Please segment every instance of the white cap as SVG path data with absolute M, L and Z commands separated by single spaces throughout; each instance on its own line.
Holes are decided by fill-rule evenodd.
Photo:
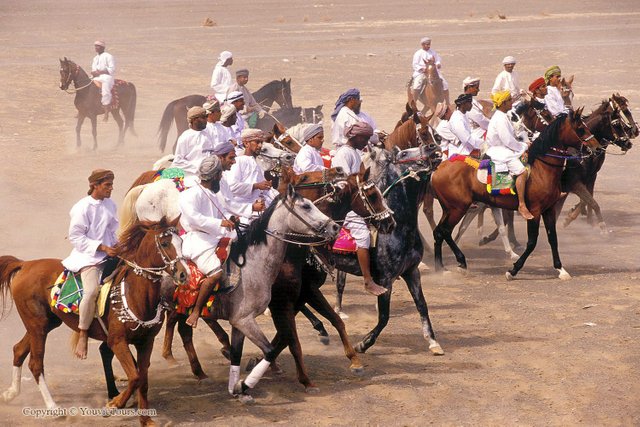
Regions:
M 503 65 L 510 64 L 516 64 L 516 60 L 515 57 L 511 56 L 505 56 L 502 62 Z

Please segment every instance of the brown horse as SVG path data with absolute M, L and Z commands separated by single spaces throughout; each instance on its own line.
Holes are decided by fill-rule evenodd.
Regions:
M 543 218 L 552 252 L 554 267 L 558 270 L 560 279 L 569 279 L 570 275 L 563 268 L 559 256 L 556 231 L 556 220 L 554 206 L 560 196 L 560 179 L 566 159 L 570 157 L 567 152 L 568 148 L 580 149 L 583 144 L 588 144 L 590 148 L 595 148 L 599 145 L 581 118 L 582 108 L 567 115 L 561 115 L 534 141 L 528 151 L 528 156 L 531 169 L 526 191 L 527 204 L 534 218 L 527 222 L 528 238 L 526 250 L 506 275 L 509 280 L 514 278 L 536 246 L 539 230 L 540 217 Z M 442 261 L 442 244 L 445 240 L 455 253 L 459 268 L 467 270 L 466 258 L 454 241 L 451 234 L 454 227 L 461 219 L 474 201 L 481 202 L 498 207 L 515 210 L 518 204 L 517 197 L 513 195 L 492 195 L 486 192 L 486 185 L 481 183 L 476 177 L 476 169 L 460 161 L 444 161 L 431 177 L 431 184 L 443 210 L 443 216 L 434 231 L 434 249 L 436 269 L 440 270 L 444 268 Z
M 178 138 L 188 127 L 186 113 L 189 108 L 193 106 L 202 106 L 207 100 L 207 96 L 194 94 L 172 101 L 165 107 L 158 130 L 158 140 L 160 149 L 163 153 L 166 147 L 167 138 L 173 122 L 175 122 L 177 132 L 176 143 Z M 275 101 L 281 108 L 293 108 L 292 104 L 290 83 L 291 79 L 287 80 L 283 79 L 269 82 L 252 94 L 257 103 L 269 109 Z
M 412 78 L 407 88 L 408 102 L 415 101 L 416 105 L 419 100 L 424 106 L 422 110 L 423 115 L 429 112 L 433 113 L 437 104 L 443 102 L 447 104 L 449 103 L 443 85 L 442 79 L 439 75 L 435 63 L 428 63 L 425 72 L 427 76 L 426 83 L 422 91 L 419 95 L 418 99 L 414 99 L 411 87 L 413 80 Z
M 104 109 L 101 103 L 101 90 L 80 66 L 66 58 L 60 60 L 60 89 L 75 94 L 74 103 L 78 111 L 76 130 L 76 141 L 77 147 L 81 147 L 81 128 L 85 118 L 89 118 L 92 125 L 93 149 L 97 149 L 97 116 L 104 113 Z M 124 143 L 124 136 L 128 129 L 135 137 L 134 121 L 136 105 L 136 89 L 133 83 L 116 79 L 113 91 L 113 100 L 110 111 L 119 128 L 118 144 Z M 72 92 L 68 90 L 72 82 L 75 88 Z M 121 108 L 124 118 L 124 122 L 119 112 Z
M 189 275 L 181 257 L 181 240 L 175 229 L 178 220 L 171 223 L 136 224 L 123 235 L 118 248 L 123 263 L 114 277 L 110 300 L 103 316 L 92 324 L 89 330 L 90 337 L 102 341 L 106 341 L 117 357 L 128 377 L 128 388 L 109 402 L 108 406 L 122 409 L 134 391 L 138 390 L 138 409 L 147 409 L 148 371 L 154 339 L 161 327 L 165 309 L 161 297 L 160 277 L 167 272 L 177 283 L 185 283 Z M 46 385 L 44 373 L 44 354 L 46 339 L 49 332 L 64 323 L 77 332 L 78 316 L 72 313 L 66 313 L 50 307 L 52 285 L 64 269 L 59 259 L 45 259 L 30 261 L 22 261 L 12 256 L 1 256 L 0 261 L 0 294 L 4 297 L 9 290 L 19 314 L 27 331 L 23 338 L 14 346 L 13 379 L 11 387 L 0 396 L 3 401 L 10 401 L 19 394 L 22 366 L 27 355 L 31 354 L 29 366 L 48 409 L 57 407 Z M 146 415 L 140 415 L 140 422 L 144 425 L 154 425 L 153 421 Z M 135 362 L 129 347 L 130 343 L 136 347 L 138 357 Z
M 417 147 L 420 145 L 428 145 L 436 141 L 435 134 L 429 123 L 434 113 L 425 116 L 418 112 L 414 101 L 406 104 L 406 111 L 403 115 L 393 131 L 384 139 L 384 148 L 392 152 L 395 146 L 401 150 Z

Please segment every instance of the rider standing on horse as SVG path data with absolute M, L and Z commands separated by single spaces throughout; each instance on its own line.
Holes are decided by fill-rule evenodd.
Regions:
M 221 103 L 225 101 L 229 88 L 234 83 L 230 72 L 227 67 L 233 64 L 233 57 L 231 52 L 227 51 L 224 51 L 220 53 L 218 62 L 214 68 L 212 74 L 210 86 L 214 91 L 215 96 L 218 100 Z
M 477 100 L 472 98 L 472 103 L 471 110 L 466 113 L 473 134 L 478 137 L 484 139 L 489 122 L 489 118 L 485 116 L 482 105 Z M 463 93 L 471 95 L 473 97 L 478 96 L 480 84 L 480 79 L 476 77 L 466 77 L 463 81 Z
M 345 132 L 348 127 L 356 123 L 361 122 L 369 124 L 372 129 L 376 129 L 376 125 L 374 121 L 368 114 L 361 111 L 361 105 L 362 101 L 360 97 L 360 92 L 357 88 L 352 88 L 341 94 L 336 102 L 334 112 L 330 115 L 333 121 L 332 130 L 332 142 L 336 150 L 346 143 L 347 139 L 345 136 Z M 375 144 L 379 141 L 378 137 L 374 132 L 370 139 L 371 143 Z
M 449 122 L 451 131 L 455 137 L 454 141 L 450 141 L 449 150 L 449 157 L 454 154 L 465 155 L 472 155 L 478 158 L 480 157 L 480 149 L 485 140 L 472 133 L 470 124 L 466 115 L 472 108 L 472 94 L 462 94 L 455 100 L 456 110 L 451 115 Z
M 412 65 L 413 70 L 411 86 L 411 91 L 413 99 L 417 101 L 425 87 L 427 82 L 427 77 L 426 73 L 428 64 L 433 63 L 436 67 L 439 76 L 442 82 L 445 98 L 445 102 L 449 104 L 449 91 L 448 84 L 441 72 L 442 63 L 440 55 L 431 48 L 431 37 L 423 37 L 420 42 L 422 47 L 416 51 L 413 56 Z
M 332 159 L 332 167 L 342 167 L 346 174 L 349 175 L 360 173 L 363 167 L 360 152 L 368 145 L 369 139 L 373 134 L 373 129 L 369 124 L 362 122 L 358 122 L 346 128 L 345 135 L 347 142 L 338 149 Z M 370 232 L 367 224 L 364 219 L 351 210 L 346 216 L 344 223 L 344 228 L 350 231 L 351 235 L 357 244 L 357 257 L 363 275 L 365 290 L 374 295 L 378 296 L 383 294 L 389 290 L 377 284 L 373 279 L 370 270 L 370 256 L 369 252 L 370 242 Z
M 114 174 L 111 170 L 99 169 L 93 171 L 88 179 L 90 186 L 87 197 L 83 198 L 74 205 L 70 211 L 69 240 L 74 248 L 69 256 L 62 261 L 64 268 L 74 273 L 80 272 L 83 290 L 83 296 L 79 306 L 79 340 L 73 353 L 80 359 L 87 359 L 88 331 L 96 314 L 96 302 L 101 278 L 107 257 L 114 257 L 118 254 L 115 248 L 117 243 L 116 232 L 118 228 L 117 209 L 115 203 L 110 199 L 113 187 Z
M 108 117 L 108 114 L 112 98 L 111 92 L 115 82 L 114 76 L 115 72 L 115 59 L 111 54 L 105 51 L 106 46 L 104 41 L 98 40 L 94 42 L 94 47 L 97 54 L 92 60 L 91 75 L 93 76 L 93 80 L 101 83 L 101 103 L 104 109 L 105 115 L 105 121 Z
M 500 72 L 496 78 L 491 91 L 492 95 L 502 91 L 508 91 L 512 94 L 512 98 L 515 105 L 519 104 L 520 98 L 524 93 L 519 84 L 519 78 L 518 74 L 514 69 L 517 62 L 514 56 L 506 56 L 502 62 L 504 70 Z
M 526 181 L 528 176 L 527 171 L 519 157 L 528 149 L 528 143 L 516 138 L 515 132 L 511 121 L 506 113 L 512 108 L 512 101 L 510 91 L 503 91 L 492 94 L 492 99 L 496 110 L 490 121 L 489 127 L 487 132 L 486 141 L 489 147 L 486 153 L 495 164 L 496 172 L 503 172 L 507 171 L 516 176 L 516 190 L 519 204 L 518 209 L 519 213 L 527 220 L 534 218 L 528 209 L 525 202 Z
M 547 94 L 545 97 L 546 105 L 549 112 L 555 117 L 560 114 L 569 112 L 569 107 L 565 103 L 562 97 L 561 78 L 561 69 L 557 66 L 552 66 L 546 70 L 544 77 L 547 87 Z
M 255 99 L 246 86 L 249 79 L 249 70 L 245 68 L 236 71 L 236 82 L 229 87 L 229 92 L 240 91 L 243 95 L 245 104 L 241 113 L 245 122 L 249 128 L 255 128 L 258 118 L 264 118 L 265 113 L 262 107 Z
M 215 293 L 226 293 L 234 288 L 230 285 L 225 285 L 225 281 L 221 280 L 223 273 L 221 261 L 217 255 L 218 243 L 224 238 L 235 239 L 236 235 L 233 222 L 219 192 L 223 171 L 222 164 L 217 156 L 213 155 L 204 159 L 199 167 L 200 184 L 182 191 L 179 196 L 179 203 L 181 215 L 180 223 L 185 232 L 183 239 L 182 250 L 185 257 L 192 260 L 205 277 L 203 281 L 193 310 L 186 322 L 189 326 L 196 327 L 200 314 L 216 283 L 220 283 L 219 288 Z
M 212 153 L 213 149 L 213 145 L 209 134 L 205 131 L 207 124 L 207 114 L 205 109 L 199 106 L 195 106 L 188 109 L 187 116 L 190 128 L 184 131 L 180 136 L 177 142 L 174 159 L 172 163 L 172 167 L 183 169 L 185 176 L 185 185 L 188 187 L 195 185 L 199 182 L 198 173 L 199 166 L 204 159 Z
M 293 169 L 296 174 L 301 174 L 307 172 L 321 171 L 325 169 L 324 163 L 320 153 L 324 140 L 324 133 L 322 123 L 307 126 L 303 133 L 303 140 L 305 143 L 296 156 L 293 166 Z

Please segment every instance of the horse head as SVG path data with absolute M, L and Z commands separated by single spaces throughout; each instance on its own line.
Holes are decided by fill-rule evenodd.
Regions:
M 568 121 L 569 127 L 564 126 L 561 130 L 558 139 L 561 143 L 567 147 L 571 147 L 579 149 L 583 146 L 589 149 L 594 150 L 602 147 L 599 142 L 591 132 L 588 127 L 584 122 L 582 114 L 584 107 L 581 107 L 576 110 L 569 113 Z M 573 132 L 573 136 L 569 134 Z
M 77 72 L 77 67 L 75 63 L 65 57 L 64 59 L 59 59 L 60 63 L 60 81 L 59 86 L 61 90 L 67 90 L 74 79 Z
M 292 153 L 297 154 L 303 146 L 299 140 L 301 138 L 296 138 L 280 123 L 275 122 L 273 129 L 274 141 L 274 145 L 279 147 Z
M 282 197 L 282 205 L 290 212 L 286 220 L 286 224 L 281 224 L 292 233 L 307 235 L 311 233 L 312 237 L 321 238 L 328 240 L 335 239 L 339 233 L 340 227 L 333 220 L 323 213 L 308 199 L 304 198 L 295 192 L 293 185 L 288 184 L 286 194 Z
M 282 166 L 290 166 L 293 164 L 295 157 L 293 154 L 277 148 L 273 144 L 267 143 L 263 143 L 261 150 L 256 159 L 265 172 L 270 171 L 279 174 Z
M 620 122 L 613 124 L 618 126 L 631 138 L 636 138 L 640 133 L 638 127 L 638 125 L 634 119 L 628 107 L 628 99 L 618 93 L 612 95 L 609 101 L 614 110 L 614 122 L 617 118 Z
M 370 167 L 357 174 L 353 174 L 347 178 L 347 187 L 351 194 L 350 201 L 351 210 L 362 217 L 367 222 L 371 224 L 383 233 L 390 233 L 394 229 L 396 224 L 392 214 L 394 212 L 389 209 L 383 196 L 376 184 L 370 180 L 370 176 L 371 172 Z
M 281 109 L 289 109 L 293 108 L 291 88 L 291 79 L 287 80 L 286 78 L 282 78 L 280 82 L 280 90 L 279 90 L 275 100 L 280 106 Z

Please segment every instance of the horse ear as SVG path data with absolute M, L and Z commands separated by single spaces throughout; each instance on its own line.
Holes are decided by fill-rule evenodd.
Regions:
M 419 117 L 418 112 L 414 112 L 412 116 L 413 121 L 417 124 L 421 124 L 420 115 Z
M 571 85 L 572 84 L 574 79 L 574 75 L 570 75 L 566 80 L 566 82 L 570 87 Z
M 414 111 L 418 111 L 417 105 L 415 100 L 411 100 L 410 107 L 412 111 L 406 110 L 410 113 Z
M 323 107 L 322 103 L 320 106 L 319 104 L 316 108 L 316 112 L 318 113 L 321 112 L 321 111 Z
M 273 134 L 275 137 L 279 137 L 283 132 L 281 132 L 279 128 L 278 123 L 275 123 L 273 127 Z
M 364 172 L 362 178 L 364 182 L 367 182 L 369 180 L 370 174 L 370 167 L 367 167 Z
M 286 199 L 290 199 L 292 200 L 294 199 L 296 195 L 294 186 L 290 183 L 287 186 L 287 188 Z
M 405 106 L 405 109 L 408 115 L 410 115 L 414 112 L 413 111 L 410 104 L 409 103 L 408 101 Z
M 180 221 L 181 215 L 180 213 L 176 218 L 168 222 L 169 227 L 177 227 Z

